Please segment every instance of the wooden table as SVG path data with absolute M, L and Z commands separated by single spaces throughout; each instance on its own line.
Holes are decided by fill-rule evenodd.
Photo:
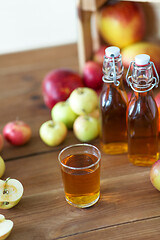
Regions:
M 38 131 L 41 124 L 45 121 L 50 119 L 50 113 L 44 104 L 41 92 L 41 83 L 46 73 L 54 68 L 65 67 L 78 71 L 77 52 L 77 48 L 75 44 L 66 46 L 0 56 L 0 87 L 1 91 L 0 98 L 0 131 L 7 122 L 18 118 L 24 120 L 31 126 L 33 134 L 31 141 L 27 145 L 20 147 L 14 147 L 5 142 L 4 148 L 2 152 L 2 156 L 6 162 L 6 171 L 3 179 L 8 177 L 15 178 L 21 181 L 24 187 L 24 196 L 18 205 L 9 210 L 0 210 L 0 213 L 5 215 L 6 219 L 11 219 L 14 223 L 14 228 L 8 240 L 51 240 L 55 239 L 82 240 L 80 239 L 92 240 L 96 239 L 119 240 L 160 239 L 160 193 L 150 184 L 149 174 L 150 168 L 134 166 L 128 162 L 127 154 L 114 156 L 102 155 L 101 182 L 101 197 L 98 203 L 92 207 L 87 209 L 78 209 L 71 206 L 65 202 L 63 188 L 57 155 L 63 147 L 73 143 L 78 143 L 71 130 L 65 142 L 60 146 L 53 148 L 47 147 L 40 139 Z M 91 143 L 99 147 L 99 140 L 97 139 Z

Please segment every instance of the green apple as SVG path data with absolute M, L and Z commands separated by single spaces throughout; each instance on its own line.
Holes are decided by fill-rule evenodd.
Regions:
M 0 179 L 2 177 L 5 171 L 5 164 L 3 159 L 2 158 L 1 156 L 0 158 Z
M 92 140 L 99 136 L 99 126 L 98 119 L 95 118 L 87 115 L 82 115 L 77 118 L 74 123 L 73 128 L 75 136 L 81 141 L 83 142 L 87 142 Z
M 6 239 L 9 235 L 13 227 L 13 222 L 10 220 L 6 220 L 4 216 L 1 214 L 0 215 L 0 240 L 2 240 Z
M 69 98 L 69 103 L 71 108 L 75 113 L 79 115 L 84 115 L 93 112 L 96 107 L 97 107 L 98 103 L 98 97 L 97 93 L 93 89 L 85 87 L 81 88 L 78 88 L 74 90 L 71 94 Z
M 56 122 L 63 122 L 69 129 L 73 127 L 73 124 L 78 115 L 72 111 L 71 107 L 70 106 L 68 101 L 63 101 L 58 103 L 52 108 L 51 113 L 52 119 Z
M 49 120 L 49 121 L 44 122 L 41 126 L 39 130 L 39 133 L 41 138 L 43 142 L 49 146 L 57 146 L 63 142 L 66 137 L 67 133 L 67 129 L 66 125 L 62 122 L 54 122 L 53 120 Z
M 8 209 L 13 207 L 18 204 L 18 203 L 22 197 L 23 193 L 23 187 L 21 183 L 18 180 L 14 179 L 7 178 L 4 182 L 4 180 L 0 180 L 0 209 Z

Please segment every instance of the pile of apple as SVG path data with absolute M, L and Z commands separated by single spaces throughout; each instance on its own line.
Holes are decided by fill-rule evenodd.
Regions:
M 49 146 L 56 146 L 62 143 L 66 137 L 68 129 L 73 129 L 74 134 L 79 140 L 83 142 L 87 142 L 92 140 L 96 138 L 99 134 L 99 123 L 98 119 L 99 115 L 98 101 L 98 97 L 97 93 L 93 89 L 85 87 L 79 87 L 72 91 L 69 97 L 66 101 L 60 101 L 54 105 L 51 111 L 51 115 L 52 119 L 42 124 L 39 131 L 42 141 Z

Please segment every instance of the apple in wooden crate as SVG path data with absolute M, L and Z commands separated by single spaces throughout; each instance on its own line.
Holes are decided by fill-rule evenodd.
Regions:
M 159 74 L 160 74 L 160 45 L 158 44 L 147 42 L 138 42 L 140 43 L 135 43 L 127 47 L 123 48 L 121 52 L 122 56 L 122 61 L 125 68 L 128 68 L 130 63 L 130 62 L 134 60 L 136 55 L 145 53 L 149 55 L 151 59 L 151 61 L 153 61 Z
M 0 240 L 3 240 L 7 238 L 11 232 L 11 231 L 13 227 L 13 223 L 12 221 L 7 219 L 7 221 L 4 216 L 5 215 L 0 214 Z
M 139 41 L 143 39 L 145 33 L 146 25 L 145 16 L 140 4 L 138 3 L 125 1 L 125 2 L 120 1 L 120 2 L 105 6 L 99 11 L 98 16 L 99 22 L 98 20 L 99 31 L 102 37 L 108 44 L 116 46 L 120 48 L 122 48 L 131 44 Z
M 94 52 L 93 56 L 93 60 L 98 63 L 101 64 L 102 67 L 104 59 L 105 51 L 105 49 L 109 46 L 107 45 L 101 45 L 99 49 L 98 50 Z
M 9 209 L 13 207 L 18 204 L 18 203 L 22 197 L 23 193 L 23 187 L 22 185 L 18 180 L 14 179 L 7 178 L 6 180 L 0 180 L 0 209 Z
M 13 121 L 6 124 L 3 129 L 3 135 L 6 140 L 13 145 L 18 146 L 23 145 L 29 141 L 31 137 L 32 132 L 30 126 L 23 121 L 17 120 L 15 121 Z
M 70 95 L 73 90 L 79 87 L 83 87 L 84 86 L 83 81 L 79 74 L 72 71 L 73 70 L 65 69 L 57 69 L 47 74 L 44 79 L 42 84 L 42 88 L 45 105 L 46 104 L 51 110 L 55 104 L 61 101 L 65 101 Z

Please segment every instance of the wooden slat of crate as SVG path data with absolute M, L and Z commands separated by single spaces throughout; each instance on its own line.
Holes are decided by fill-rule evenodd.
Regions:
M 83 68 L 83 67 L 86 61 L 90 60 L 92 58 L 94 47 L 95 46 L 99 47 L 100 43 L 98 38 L 98 33 L 96 28 L 95 30 L 95 34 L 97 37 L 95 37 L 94 41 L 94 45 L 93 42 L 91 30 L 91 18 L 93 18 L 97 9 L 103 5 L 108 0 L 99 0 L 101 1 L 95 0 L 89 0 L 85 1 L 83 0 L 79 0 L 77 1 L 78 19 L 78 36 L 79 34 L 78 43 L 78 49 L 79 65 L 79 69 L 81 73 Z
M 82 72 L 85 62 L 92 59 L 94 50 L 98 49 L 100 45 L 100 40 L 97 28 L 98 27 L 94 26 L 96 35 L 97 36 L 93 38 L 91 31 L 92 26 L 91 25 L 92 21 L 91 20 L 95 14 L 99 7 L 100 8 L 103 4 L 107 3 L 107 0 L 77 0 L 78 4 L 78 10 L 79 14 L 78 23 L 78 32 L 79 36 L 78 41 L 78 48 L 79 68 L 80 72 Z M 146 33 L 145 40 L 154 42 L 158 42 L 160 38 L 160 27 L 159 29 L 160 21 L 160 0 L 133 0 L 131 1 L 137 2 L 137 1 L 144 5 L 145 14 L 146 14 L 147 25 L 147 29 Z M 132 0 L 127 0 L 130 1 Z
M 95 11 L 99 8 L 108 1 L 106 0 L 82 0 L 80 1 L 81 3 L 81 9 L 85 11 Z

